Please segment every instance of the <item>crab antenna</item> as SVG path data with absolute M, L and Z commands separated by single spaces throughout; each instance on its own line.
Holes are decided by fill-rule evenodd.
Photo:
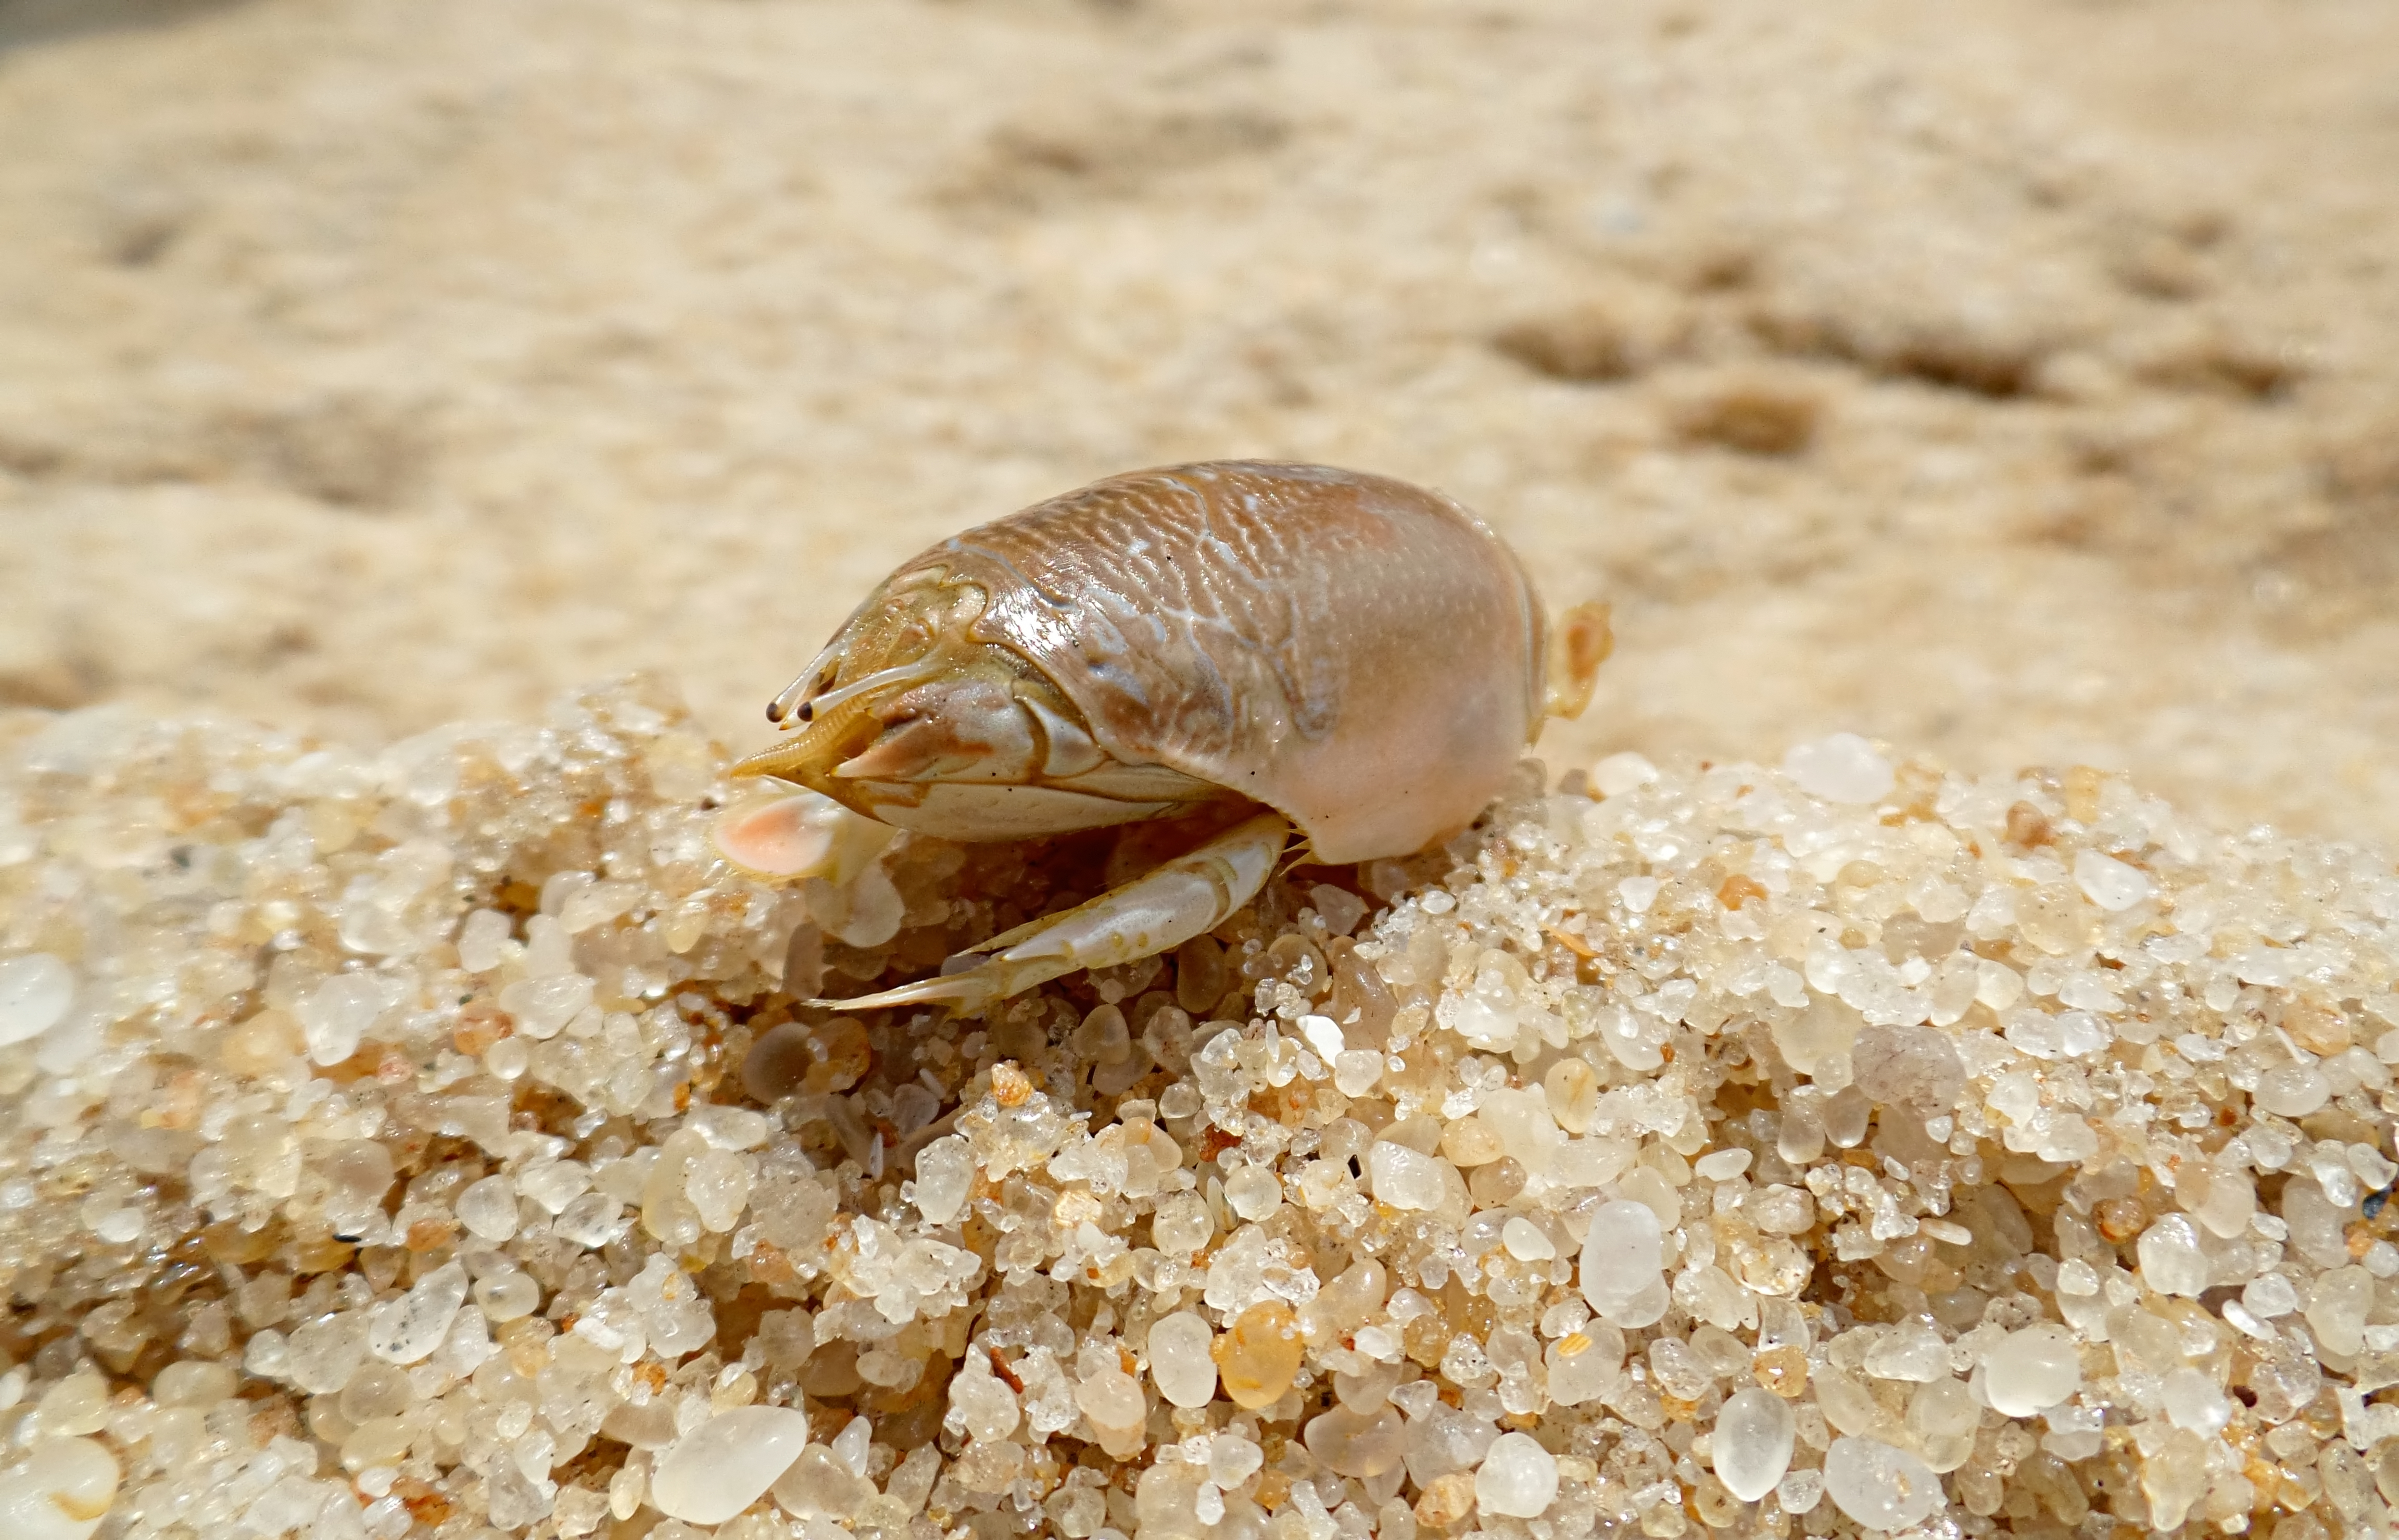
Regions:
M 861 695 L 893 686 L 917 682 L 938 677 L 946 661 L 939 656 L 929 656 L 910 664 L 892 667 L 868 674 L 845 686 L 812 698 L 800 708 L 800 720 L 810 721 L 820 711 L 831 710 Z

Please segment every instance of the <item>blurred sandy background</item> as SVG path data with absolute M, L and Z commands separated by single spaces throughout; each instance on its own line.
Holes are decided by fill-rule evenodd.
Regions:
M 1113 470 L 1233 453 L 1327 459 L 1438 483 L 1480 508 L 1529 555 L 1554 604 L 1598 592 L 1618 604 L 1620 648 L 1591 716 L 1546 746 L 1554 765 L 1616 748 L 1730 757 L 1852 727 L 1975 769 L 2078 760 L 2126 767 L 2221 819 L 2399 836 L 2399 20 L 2389 0 L 1830 0 L 1250 4 L 1242 0 L 0 0 L 0 704 L 231 712 L 372 741 L 459 716 L 531 715 L 560 686 L 633 667 L 670 669 L 728 743 L 763 737 L 762 705 L 888 567 L 944 533 Z

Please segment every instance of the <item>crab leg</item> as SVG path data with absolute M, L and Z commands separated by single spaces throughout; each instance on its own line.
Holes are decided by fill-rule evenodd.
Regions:
M 968 1012 L 1075 970 L 1114 966 L 1165 952 L 1220 925 L 1252 898 L 1273 872 L 1293 828 L 1281 815 L 1267 812 L 1250 817 L 1185 855 L 1071 910 L 1041 918 L 984 945 L 1000 947 L 988 960 L 960 971 L 860 997 L 806 1003 L 848 1010 L 945 1002 Z

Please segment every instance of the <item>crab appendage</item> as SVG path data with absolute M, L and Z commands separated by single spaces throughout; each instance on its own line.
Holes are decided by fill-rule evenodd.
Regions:
M 1111 966 L 1165 952 L 1218 926 L 1254 897 L 1274 871 L 1292 832 L 1292 824 L 1280 814 L 1267 812 L 1246 818 L 1191 851 L 1078 907 L 1043 917 L 996 939 L 1004 943 L 988 960 L 964 970 L 848 1000 L 809 1000 L 806 1005 L 851 1010 L 945 1003 L 966 1013 L 1076 970 Z
M 1579 716 L 1593 696 L 1598 669 L 1614 649 L 1609 607 L 1603 603 L 1586 602 L 1572 606 L 1556 618 L 1550 628 L 1545 664 L 1545 715 L 1571 719 Z

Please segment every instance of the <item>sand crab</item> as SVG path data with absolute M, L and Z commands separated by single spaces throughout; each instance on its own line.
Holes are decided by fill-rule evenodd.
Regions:
M 1319 466 L 1214 461 L 1118 475 L 954 536 L 902 565 L 865 601 L 766 714 L 794 736 L 737 763 L 732 773 L 792 780 L 880 823 L 955 840 L 1010 840 L 1240 807 L 1255 809 L 1178 857 L 1092 900 L 992 938 L 938 977 L 837 1003 L 850 1009 L 946 1001 L 968 1010 L 1077 969 L 1116 965 L 1168 950 L 1223 923 L 1260 890 L 1297 829 L 1315 860 L 1344 863 L 1411 854 L 1471 822 L 1496 794 L 1547 716 L 1579 714 L 1611 643 L 1604 607 L 1581 604 L 1550 626 L 1520 561 L 1481 520 L 1449 498 L 1393 480 Z M 794 795 L 727 818 L 716 831 L 718 847 L 739 866 L 766 871 L 814 798 Z

